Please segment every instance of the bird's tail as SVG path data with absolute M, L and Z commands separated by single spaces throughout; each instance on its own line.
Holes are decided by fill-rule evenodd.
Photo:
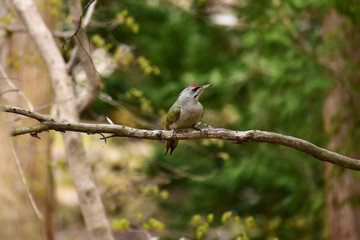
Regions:
M 165 155 L 167 155 L 169 148 L 170 150 L 170 157 L 177 146 L 179 141 L 176 139 L 169 139 L 171 140 L 167 140 L 166 144 L 166 148 Z

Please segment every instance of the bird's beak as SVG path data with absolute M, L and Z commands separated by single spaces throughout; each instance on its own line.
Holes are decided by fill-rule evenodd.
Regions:
M 214 84 L 209 84 L 201 86 L 201 89 L 204 90 L 205 90 L 212 86 Z
M 201 96 L 204 91 L 213 85 L 214 84 L 206 84 L 208 85 L 204 85 L 200 87 L 200 92 L 197 96 L 197 99 Z

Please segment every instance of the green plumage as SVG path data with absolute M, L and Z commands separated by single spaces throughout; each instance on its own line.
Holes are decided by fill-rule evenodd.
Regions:
M 165 121 L 164 125 L 166 130 L 170 130 L 170 125 L 176 121 L 179 117 L 180 115 L 181 109 L 178 105 L 177 101 L 176 101 L 171 108 L 170 108 Z

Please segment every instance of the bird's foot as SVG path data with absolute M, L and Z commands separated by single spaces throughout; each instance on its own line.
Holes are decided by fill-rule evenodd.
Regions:
M 201 128 L 199 128 L 195 126 L 191 128 L 195 130 L 196 130 L 201 132 Z
M 176 133 L 174 129 L 171 129 L 172 135 L 172 137 L 176 139 L 177 137 L 176 138 Z
M 201 128 L 202 122 L 199 122 L 195 124 L 196 125 L 192 127 L 194 130 L 201 131 Z
M 212 127 L 204 122 L 201 121 L 197 123 L 193 128 L 193 129 L 198 130 L 202 131 L 200 130 L 202 129 L 208 128 L 212 128 Z

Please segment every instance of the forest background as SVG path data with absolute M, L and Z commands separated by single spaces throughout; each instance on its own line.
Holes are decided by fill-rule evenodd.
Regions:
M 92 105 L 81 114 L 81 122 L 105 123 L 107 117 L 116 124 L 148 129 L 162 129 L 162 120 L 182 89 L 190 85 L 214 84 L 200 99 L 205 109 L 203 120 L 209 126 L 237 130 L 259 129 L 295 136 L 343 154 L 359 158 L 360 121 L 360 31 L 360 1 L 292 0 L 288 1 L 196 0 L 191 1 L 157 0 L 108 1 L 98 1 L 87 26 L 77 30 L 88 37 L 83 43 L 101 79 L 103 87 Z M 83 135 L 86 154 L 111 227 L 119 236 L 135 229 L 166 239 L 280 239 L 360 239 L 359 176 L 358 172 L 326 164 L 295 150 L 261 143 L 232 144 L 221 140 L 210 139 L 182 141 L 172 156 L 164 156 L 164 143 L 155 141 L 114 138 L 99 141 L 100 135 Z M 12 138 L 12 144 L 24 173 L 20 173 L 12 152 L 3 151 L 0 157 L 1 190 L 0 239 L 86 239 L 87 234 L 60 133 L 39 133 L 40 140 L 27 135 Z M 54 100 L 57 89 L 52 89 L 46 67 L 11 1 L 2 0 L 0 10 L 0 37 L 1 95 L 3 103 L 29 108 L 18 90 L 25 94 L 37 112 L 50 114 L 52 107 L 63 104 Z M 76 30 L 70 11 L 71 1 L 36 1 L 37 7 L 47 25 L 51 30 L 71 74 L 76 93 L 81 92 L 87 78 L 74 54 L 77 37 L 72 35 Z M 18 127 L 28 122 L 2 112 L 7 126 Z M 26 183 L 43 218 L 36 214 L 21 179 L 21 174 L 26 179 Z M 90 12 L 89 1 L 81 1 L 85 13 L 77 19 L 86 19 L 86 11 Z M 2 122 L 2 135 L 9 131 Z M 10 144 L 5 136 L 2 144 Z

